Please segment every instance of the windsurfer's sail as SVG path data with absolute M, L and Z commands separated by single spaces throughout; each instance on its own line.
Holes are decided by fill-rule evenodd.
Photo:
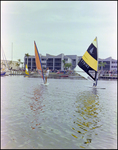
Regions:
M 44 82 L 44 75 L 42 67 L 41 60 L 38 50 L 37 46 L 36 45 L 35 41 L 34 40 L 34 44 L 35 56 L 35 60 L 37 69 L 40 76 L 41 76 L 43 80 Z
M 78 73 L 86 78 L 87 78 L 87 75 L 89 79 L 90 78 L 97 83 L 95 83 L 97 86 L 98 74 L 98 51 L 97 40 L 97 36 L 88 48 L 87 50 L 78 63 L 79 69 L 79 71 L 77 67 L 76 66 L 75 71 L 79 72 Z
M 26 65 L 25 74 L 28 75 L 29 75 L 29 73 L 28 68 L 26 63 Z

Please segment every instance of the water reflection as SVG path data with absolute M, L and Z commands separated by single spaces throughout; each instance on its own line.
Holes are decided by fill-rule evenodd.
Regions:
M 42 123 L 43 118 L 41 118 L 40 114 L 45 112 L 44 111 L 43 109 L 45 106 L 43 103 L 44 99 L 44 95 L 46 88 L 44 90 L 44 86 L 40 86 L 34 89 L 32 97 L 29 99 L 31 99 L 30 104 L 29 102 L 30 108 L 32 113 L 30 113 L 34 116 L 30 118 L 32 118 L 31 122 L 32 124 L 31 123 L 31 128 L 34 129 L 37 127 L 40 127 L 41 121 Z
M 90 91 L 85 91 L 78 94 L 76 98 L 76 114 L 77 116 L 75 121 L 74 119 L 74 127 L 72 129 L 76 131 L 74 136 L 74 134 L 71 135 L 75 137 L 75 138 L 79 138 L 79 141 L 82 140 L 82 145 L 79 147 L 84 148 L 88 145 L 88 144 L 92 142 L 92 140 L 93 136 L 97 135 L 96 131 L 94 131 L 102 125 L 99 124 L 100 118 L 98 117 L 99 111 L 100 113 L 99 102 L 99 97 L 97 91 L 97 89 L 93 89 Z

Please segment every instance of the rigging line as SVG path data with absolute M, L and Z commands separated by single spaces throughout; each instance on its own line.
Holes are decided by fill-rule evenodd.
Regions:
M 4 64 L 6 61 L 6 63 L 8 67 L 8 69 L 10 69 L 9 65 L 8 65 L 6 57 L 2 46 L 2 53 L 3 51 L 2 55 L 4 55 L 3 58 Z

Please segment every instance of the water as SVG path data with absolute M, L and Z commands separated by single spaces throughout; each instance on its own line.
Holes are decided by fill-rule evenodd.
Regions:
M 117 80 L 101 80 L 97 83 L 100 87 L 104 87 L 107 89 L 94 89 L 86 87 L 85 85 L 90 85 L 92 84 L 85 80 L 67 79 L 48 79 L 49 85 L 45 86 L 40 84 L 42 82 L 41 78 L 28 78 L 21 76 L 7 76 L 1 78 L 1 148 L 14 149 L 22 149 L 45 148 L 49 148 L 56 149 L 54 148 L 89 149 L 110 149 L 117 148 Z

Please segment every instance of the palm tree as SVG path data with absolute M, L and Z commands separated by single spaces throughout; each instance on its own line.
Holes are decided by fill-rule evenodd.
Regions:
M 13 62 L 11 61 L 9 61 L 10 68 L 12 68 L 12 66 Z
M 18 59 L 19 64 L 21 61 L 21 59 Z
M 102 67 L 101 66 L 105 67 L 106 63 L 107 62 L 102 63 L 104 62 L 100 62 L 98 65 L 98 67 Z
M 62 61 L 64 65 L 64 70 L 65 68 L 65 60 L 62 60 Z
M 28 65 L 28 57 L 30 56 L 29 53 L 26 53 L 25 55 L 27 58 L 27 67 Z
M 23 62 L 21 62 L 22 66 L 22 70 L 23 68 Z
M 17 61 L 15 65 L 18 67 L 16 68 L 18 68 L 20 64 L 19 64 Z
M 21 63 L 21 59 L 18 59 L 19 67 Z
M 99 69 L 101 66 L 105 67 L 106 63 L 107 62 L 102 63 L 104 62 L 100 62 L 98 65 Z M 99 73 L 99 77 L 101 73 L 101 72 L 100 70 Z M 102 75 L 103 75 L 103 74 L 102 73 Z

